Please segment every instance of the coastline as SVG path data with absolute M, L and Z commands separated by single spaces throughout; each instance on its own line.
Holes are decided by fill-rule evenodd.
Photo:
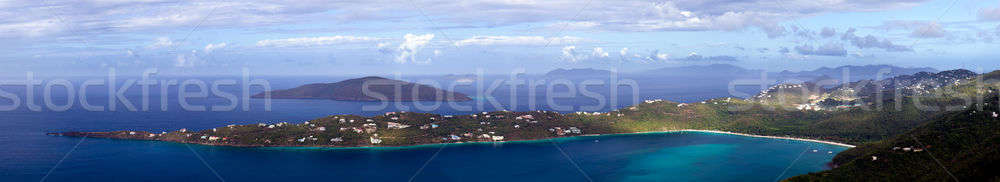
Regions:
M 185 142 L 162 140 L 146 140 L 149 141 L 157 141 L 184 144 L 193 144 L 205 146 L 224 147 L 251 148 L 273 149 L 282 150 L 339 150 L 362 149 L 369 149 L 390 150 L 416 148 L 431 147 L 455 144 L 493 144 L 516 143 L 523 143 L 546 142 L 556 140 L 569 140 L 578 139 L 586 137 L 593 137 L 623 135 L 660 134 L 669 133 L 692 132 L 731 135 L 747 137 L 775 139 L 800 141 L 832 145 L 849 148 L 853 148 L 857 146 L 848 144 L 830 141 L 803 138 L 760 135 L 714 130 L 681 129 L 679 130 L 671 130 L 625 133 L 597 134 L 593 134 L 574 136 L 521 140 L 499 141 L 481 141 L 469 142 L 447 143 L 433 143 L 397 146 L 328 146 L 324 145 L 320 146 L 277 146 L 245 145 L 217 144 L 209 143 Z
M 675 130 L 678 131 L 701 132 L 708 133 L 725 134 L 730 135 L 734 135 L 750 137 L 762 138 L 777 139 L 790 140 L 810 142 L 817 143 L 840 146 L 850 148 L 854 148 L 857 146 L 848 144 L 830 141 L 803 138 L 789 137 L 770 136 L 762 135 L 758 135 L 742 133 L 714 130 L 703 130 L 686 129 L 682 130 Z

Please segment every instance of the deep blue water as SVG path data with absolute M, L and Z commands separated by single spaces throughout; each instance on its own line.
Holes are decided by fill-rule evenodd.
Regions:
M 86 111 L 77 105 L 67 111 L 32 111 L 24 107 L 11 111 L 0 111 L 0 181 L 201 181 L 261 181 L 288 180 L 402 181 L 523 181 L 643 181 L 769 181 L 821 170 L 842 147 L 805 142 L 698 133 L 676 133 L 583 137 L 542 141 L 495 144 L 457 144 L 394 148 L 328 149 L 212 147 L 161 142 L 74 138 L 46 136 L 45 132 L 66 131 L 100 131 L 124 129 L 154 131 L 170 131 L 182 128 L 201 129 L 231 124 L 245 124 L 263 122 L 299 122 L 332 114 L 372 115 L 400 109 L 392 107 L 373 111 L 362 111 L 362 106 L 377 103 L 318 100 L 274 100 L 271 111 L 262 110 L 263 100 L 250 100 L 251 111 L 204 112 L 180 110 L 175 97 L 168 97 L 168 111 L 159 110 L 159 93 L 154 92 L 151 101 L 152 111 L 130 111 L 120 108 L 115 111 Z M 641 88 L 640 99 L 663 98 L 678 101 L 692 101 L 729 95 L 715 86 L 660 85 Z M 501 101 L 501 108 L 490 106 L 466 110 L 444 107 L 428 111 L 443 114 L 461 114 L 502 109 L 519 110 L 549 109 L 547 102 L 538 102 L 537 108 L 530 108 L 525 94 L 475 95 L 479 99 L 490 97 Z M 282 78 L 272 82 L 273 88 L 285 88 L 321 80 L 338 80 L 334 78 Z M 573 97 L 555 100 L 558 104 L 569 105 L 576 110 L 587 110 L 580 107 L 598 103 L 592 99 Z M 107 92 L 93 87 L 88 100 L 92 105 L 107 105 Z M 214 98 L 194 99 L 190 103 L 212 106 L 229 104 L 225 99 Z M 615 105 L 608 105 L 591 111 L 605 111 L 631 104 L 627 98 Z M 25 97 L 17 88 L 5 87 L 5 91 Z M 66 103 L 67 96 L 55 95 L 56 103 Z M 466 93 L 476 93 L 475 88 L 455 88 Z M 136 96 L 137 90 L 130 90 L 127 95 Z M 511 100 L 517 100 L 514 107 L 507 103 Z M 632 97 L 620 92 L 619 97 Z M 10 104 L 5 100 L 0 100 L 0 104 Z M 408 106 L 422 103 L 403 103 Z M 687 88 L 676 92 L 673 88 Z M 459 105 L 475 105 L 468 102 Z

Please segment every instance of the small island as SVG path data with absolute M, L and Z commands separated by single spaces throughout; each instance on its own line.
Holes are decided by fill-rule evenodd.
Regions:
M 468 101 L 472 99 L 465 94 L 443 90 L 431 86 L 373 76 L 358 78 L 346 80 L 334 83 L 318 83 L 303 85 L 295 88 L 284 90 L 278 90 L 262 92 L 252 96 L 254 98 L 293 99 L 325 99 L 345 101 L 457 101 Z

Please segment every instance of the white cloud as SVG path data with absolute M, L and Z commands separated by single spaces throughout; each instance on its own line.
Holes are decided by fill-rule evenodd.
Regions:
M 638 60 L 648 63 L 664 62 L 669 61 L 670 55 L 666 53 L 660 53 L 659 50 L 654 50 L 650 52 L 649 52 L 648 56 L 641 56 L 638 54 L 634 54 L 634 57 L 638 58 Z M 691 53 L 694 54 L 696 53 Z
M 57 19 L 40 19 L 32 21 L 11 23 L 0 23 L 0 37 L 12 36 L 20 36 L 37 37 L 61 31 L 63 27 L 59 24 Z
M 194 67 L 195 63 L 199 60 L 197 56 L 194 54 L 198 53 L 194 50 L 189 54 L 177 54 L 174 64 L 175 67 Z
M 842 44 L 834 43 L 828 43 L 821 46 L 815 48 L 810 45 L 797 46 L 793 48 L 800 54 L 803 55 L 809 55 L 830 56 L 834 56 L 843 57 L 847 55 L 847 51 Z
M 564 46 L 561 50 L 561 59 L 571 62 L 577 62 L 585 60 L 600 59 L 605 59 L 609 57 L 610 53 L 606 52 L 600 47 L 595 47 L 589 52 L 582 52 L 578 51 L 576 46 Z
M 665 53 L 657 53 L 656 56 L 657 59 L 662 60 L 667 60 L 669 57 L 669 55 Z M 695 53 L 694 55 L 696 55 Z
M 841 40 L 848 41 L 853 45 L 857 47 L 862 49 L 871 48 L 880 48 L 892 52 L 911 52 L 914 50 L 910 47 L 896 44 L 887 39 L 882 38 L 882 39 L 876 37 L 872 35 L 863 36 L 858 36 L 854 33 L 858 30 L 850 28 L 841 36 Z
M 628 48 L 627 47 L 623 47 L 619 52 L 621 56 L 626 56 L 628 52 Z
M 208 44 L 203 48 L 204 52 L 206 52 L 210 53 L 217 49 L 219 49 L 227 47 L 227 43 L 223 42 L 223 43 L 212 44 Z
M 604 51 L 603 48 L 599 47 L 595 47 L 594 49 L 593 47 L 592 56 L 595 57 L 601 58 L 605 58 L 609 57 L 609 53 Z
M 526 36 L 474 36 L 470 38 L 457 41 L 453 44 L 457 46 L 480 45 L 484 46 L 489 45 L 561 45 L 582 42 L 584 39 L 577 37 L 568 36 L 558 37 L 527 36 Z
M 339 36 L 307 37 L 294 38 L 278 39 L 273 39 L 261 40 L 256 43 L 257 46 L 262 47 L 302 47 L 321 46 L 337 44 L 350 43 L 373 42 L 381 39 L 380 38 L 361 36 Z
M 576 62 L 578 61 L 578 57 L 576 51 L 576 47 L 574 46 L 566 46 L 562 48 L 562 58 L 570 62 Z
M 478 0 L 464 1 L 451 6 L 441 6 L 439 1 L 425 1 L 419 0 L 409 3 L 389 3 L 381 1 L 362 1 L 358 0 L 306 2 L 259 0 L 235 1 L 186 1 L 165 3 L 153 1 L 121 2 L 66 1 L 50 4 L 39 1 L 21 1 L 0 6 L 0 17 L 5 17 L 5 21 L 0 22 L 0 30 L 13 30 L 0 32 L 5 37 L 28 33 L 40 36 L 67 31 L 63 29 L 40 29 L 34 27 L 55 27 L 52 15 L 57 13 L 66 19 L 67 27 L 74 27 L 81 36 L 123 32 L 199 27 L 198 29 L 259 27 L 278 24 L 341 21 L 361 22 L 372 21 L 379 22 L 408 19 L 412 17 L 399 15 L 416 12 L 413 7 L 422 7 L 421 11 L 430 17 L 435 17 L 442 24 L 477 27 L 490 26 L 506 26 L 530 23 L 551 22 L 554 26 L 572 28 L 623 31 L 718 30 L 733 30 L 748 27 L 759 27 L 775 33 L 780 22 L 827 13 L 889 10 L 915 6 L 925 0 L 901 0 L 879 1 L 853 0 L 823 1 L 808 0 L 726 1 L 715 1 L 681 0 L 658 3 L 641 0 L 601 1 L 555 0 L 543 1 L 521 0 Z M 985 9 L 980 12 L 980 19 L 994 19 L 1000 10 L 994 9 Z M 27 27 L 13 29 L 6 27 Z
M 160 37 L 156 39 L 155 42 L 147 46 L 148 49 L 155 49 L 171 47 L 178 45 L 178 43 L 173 42 L 170 38 L 166 37 Z
M 416 56 L 418 52 L 434 38 L 434 34 L 426 34 L 422 35 L 406 34 L 404 37 L 404 42 L 400 44 L 397 50 L 399 54 L 395 59 L 396 63 L 416 62 Z

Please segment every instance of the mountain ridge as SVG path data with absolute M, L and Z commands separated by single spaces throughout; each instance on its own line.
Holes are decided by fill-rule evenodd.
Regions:
M 259 93 L 253 96 L 253 98 L 264 98 L 269 97 L 275 99 L 326 99 L 348 101 L 465 101 L 472 100 L 467 95 L 460 93 L 443 90 L 429 86 L 375 76 L 366 76 L 368 77 L 355 78 L 333 83 L 316 83 L 308 84 L 289 89 L 268 91 Z

